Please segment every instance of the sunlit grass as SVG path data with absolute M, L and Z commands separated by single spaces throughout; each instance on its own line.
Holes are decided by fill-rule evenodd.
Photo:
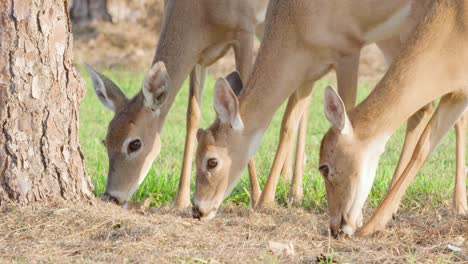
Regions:
M 133 200 L 143 200 L 151 196 L 154 205 L 160 205 L 172 203 L 176 195 L 182 158 L 185 135 L 185 119 L 188 94 L 186 83 L 177 96 L 166 121 L 162 136 L 162 150 L 145 180 L 134 196 Z M 440 145 L 438 149 L 424 166 L 404 197 L 403 205 L 411 208 L 426 205 L 450 204 L 454 186 L 455 164 L 455 142 L 453 129 Z M 112 117 L 112 113 L 101 105 L 94 93 L 87 72 L 81 71 L 87 82 L 87 94 L 82 102 L 80 116 L 80 141 L 86 161 L 86 171 L 93 181 L 96 195 L 101 195 L 104 191 L 107 174 L 108 164 L 106 151 L 100 140 L 105 138 L 108 123 Z M 310 111 L 306 151 L 307 156 L 304 180 L 304 207 L 322 210 L 326 208 L 325 188 L 317 169 L 319 146 L 322 137 L 329 125 L 323 113 L 323 93 L 328 81 L 321 81 L 316 84 Z M 388 142 L 386 151 L 381 159 L 377 175 L 368 204 L 375 207 L 384 197 L 398 159 L 404 136 L 404 129 L 400 128 L 396 134 Z M 284 104 L 277 112 L 263 139 L 262 144 L 255 157 L 261 184 L 263 185 L 269 172 L 278 141 L 278 137 L 281 120 L 284 109 Z M 129 97 L 133 96 L 141 87 L 143 75 L 123 72 L 103 71 L 118 84 Z M 214 112 L 212 104 L 212 97 L 214 78 L 207 78 L 206 87 L 203 97 L 202 127 L 207 127 L 214 118 Z M 249 184 L 246 173 L 227 200 L 237 204 L 248 205 L 249 199 Z M 278 203 L 285 205 L 288 197 L 289 186 L 281 180 L 277 190 L 277 199 Z M 359 101 L 366 97 L 371 87 L 363 83 L 359 88 Z M 194 181 L 192 177 L 192 191 Z

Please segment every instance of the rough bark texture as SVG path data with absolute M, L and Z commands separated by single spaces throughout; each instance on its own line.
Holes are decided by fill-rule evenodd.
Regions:
M 89 200 L 92 196 L 92 185 L 84 170 L 83 158 L 78 141 L 78 123 L 79 103 L 85 92 L 84 85 L 72 63 L 72 40 L 71 27 L 67 9 L 67 1 L 59 0 L 1 0 L 0 5 L 0 207 L 10 201 L 23 205 L 38 201 L 75 200 Z
M 109 14 L 107 7 L 107 0 L 73 0 L 71 11 L 71 15 L 73 23 L 80 24 L 85 24 L 94 21 L 100 20 L 107 21 L 111 21 L 111 17 Z

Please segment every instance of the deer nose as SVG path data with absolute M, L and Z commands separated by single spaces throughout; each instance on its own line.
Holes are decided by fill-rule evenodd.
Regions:
M 342 214 L 340 218 L 336 218 L 335 221 L 331 222 L 330 224 L 330 228 L 331 234 L 334 238 L 345 237 L 349 236 L 355 231 L 351 230 L 351 227 L 348 222 L 349 217 L 345 214 Z
M 118 199 L 116 199 L 116 198 L 112 196 L 107 193 L 104 193 L 101 198 L 101 201 L 105 202 L 109 202 L 117 204 L 119 204 Z
M 341 227 L 337 226 L 339 227 L 335 226 L 330 226 L 330 229 L 332 237 L 336 239 L 337 238 L 338 238 L 341 232 Z
M 196 206 L 196 205 L 192 207 L 192 215 L 194 219 L 196 219 L 200 220 L 203 216 L 198 206 Z

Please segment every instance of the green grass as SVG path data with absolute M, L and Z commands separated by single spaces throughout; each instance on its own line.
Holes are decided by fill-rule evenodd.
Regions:
M 178 184 L 178 179 L 181 166 L 185 133 L 185 120 L 188 91 L 186 83 L 176 98 L 166 121 L 162 136 L 162 149 L 149 174 L 134 196 L 133 200 L 141 200 L 151 197 L 154 205 L 170 204 L 174 200 Z M 453 129 L 422 169 L 417 177 L 408 190 L 403 201 L 403 206 L 411 208 L 430 205 L 451 204 L 451 198 L 454 186 L 455 164 L 455 139 Z M 105 138 L 107 126 L 113 114 L 102 106 L 95 95 L 86 71 L 81 71 L 87 82 L 87 93 L 81 105 L 80 118 L 80 141 L 85 157 L 86 171 L 93 181 L 96 195 L 100 195 L 104 192 L 108 166 L 106 151 L 100 140 Z M 322 210 L 326 208 L 325 187 L 317 169 L 318 165 L 319 144 L 329 125 L 323 113 L 323 97 L 324 87 L 328 84 L 325 80 L 316 83 L 310 111 L 306 151 L 307 157 L 304 179 L 304 207 Z M 388 143 L 386 151 L 381 158 L 375 182 L 369 200 L 370 206 L 376 206 L 383 198 L 397 162 L 403 141 L 404 131 L 402 126 Z M 284 109 L 284 104 L 277 112 L 265 135 L 260 148 L 255 157 L 261 184 L 263 185 L 269 172 L 278 141 L 278 137 L 281 120 Z M 107 71 L 103 72 L 116 82 L 130 98 L 141 88 L 143 75 L 123 72 Z M 201 127 L 207 127 L 215 117 L 212 102 L 214 80 L 211 76 L 207 81 L 203 101 L 202 117 Z M 239 205 L 248 205 L 249 199 L 249 189 L 248 178 L 246 173 L 227 200 Z M 288 186 L 280 181 L 277 192 L 277 201 L 281 204 L 285 204 L 288 196 Z M 371 87 L 361 83 L 358 95 L 360 101 L 366 97 Z M 192 190 L 195 181 L 192 176 Z

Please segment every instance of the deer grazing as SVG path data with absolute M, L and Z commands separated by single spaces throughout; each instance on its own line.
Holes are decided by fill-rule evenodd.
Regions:
M 160 135 L 165 119 L 174 99 L 186 77 L 190 74 L 190 91 L 187 115 L 187 131 L 183 162 L 176 202 L 177 207 L 182 208 L 190 205 L 190 178 L 195 137 L 200 117 L 200 100 L 206 73 L 205 68 L 221 57 L 232 47 L 236 57 L 236 67 L 244 79 L 248 77 L 253 61 L 253 43 L 256 32 L 262 32 L 263 22 L 268 0 L 238 0 L 234 1 L 222 0 L 180 1 L 166 0 L 161 33 L 152 67 L 146 76 L 140 92 L 129 100 L 114 83 L 103 75 L 88 67 L 97 96 L 105 106 L 116 113 L 109 126 L 105 142 L 109 159 L 109 171 L 104 200 L 112 200 L 121 204 L 126 202 L 136 190 L 146 176 L 152 163 L 161 149 Z M 251 163 L 249 167 L 252 190 L 252 198 L 258 197 L 260 190 L 255 174 L 255 164 Z
M 325 180 L 331 220 L 331 228 L 335 233 L 342 232 L 351 236 L 356 231 L 363 204 L 369 193 L 376 171 L 377 164 L 388 139 L 405 120 L 424 106 L 440 98 L 440 102 L 430 120 L 423 130 L 409 161 L 396 177 L 384 200 L 368 222 L 358 231 L 358 235 L 367 235 L 383 229 L 398 207 L 402 197 L 418 171 L 446 133 L 463 114 L 468 105 L 468 70 L 466 66 L 468 59 L 468 8 L 467 1 L 459 0 L 434 0 L 424 20 L 419 24 L 400 55 L 370 95 L 360 104 L 347 114 L 340 98 L 332 89 L 327 89 L 325 97 L 325 114 L 333 126 L 323 137 L 320 154 L 320 170 Z M 454 199 L 457 213 L 467 214 L 466 197 L 466 170 L 457 175 Z M 457 129 L 457 135 L 466 131 Z M 466 122 L 466 115 L 462 122 Z
M 291 96 L 286 110 L 293 123 L 298 121 L 299 111 L 308 105 L 307 99 L 311 91 L 312 83 L 346 58 L 358 53 L 365 44 L 373 42 L 386 43 L 400 43 L 401 33 L 410 34 L 405 29 L 417 23 L 412 19 L 410 1 L 355 1 L 351 3 L 339 1 L 296 1 L 272 0 L 267 11 L 266 30 L 253 70 L 247 82 L 245 90 L 238 95 L 232 91 L 242 89 L 239 82 L 221 78 L 215 83 L 215 108 L 217 117 L 214 123 L 206 130 L 199 130 L 197 137 L 199 143 L 196 155 L 196 185 L 194 199 L 193 216 L 202 219 L 209 219 L 215 216 L 219 206 L 236 184 L 248 160 L 255 152 L 274 113 L 285 99 Z M 411 117 L 412 125 L 408 127 L 405 149 L 399 163 L 399 167 L 404 167 L 409 160 L 406 153 L 410 153 L 428 116 L 432 110 L 430 102 L 419 107 L 420 111 Z M 274 202 L 274 191 L 278 181 L 278 177 L 269 177 L 260 199 L 258 206 L 264 206 Z M 343 101 L 350 105 L 355 104 L 353 96 L 345 92 Z M 363 218 L 361 213 L 356 216 L 356 222 Z M 270 96 L 264 97 L 265 92 Z

